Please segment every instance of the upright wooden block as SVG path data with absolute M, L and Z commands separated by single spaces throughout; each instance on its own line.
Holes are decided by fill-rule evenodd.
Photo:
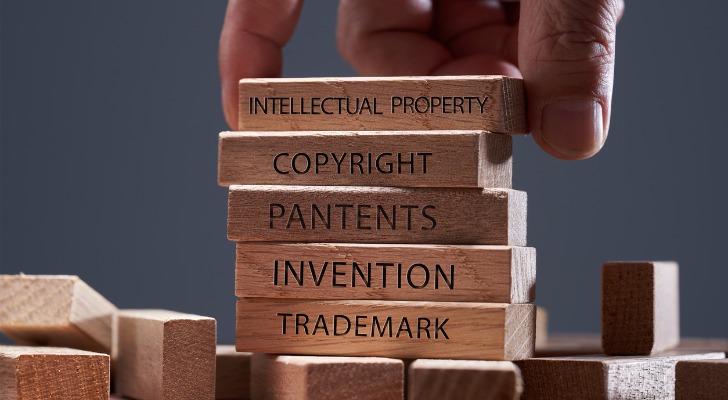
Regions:
M 162 310 L 121 310 L 118 316 L 118 348 L 116 378 L 116 391 L 121 395 L 141 400 L 152 399 L 185 399 L 196 400 L 213 399 L 215 394 L 216 338 L 216 321 L 211 318 Z
M 238 131 L 343 130 L 482 130 L 503 133 L 528 133 L 525 110 L 524 87 L 522 79 L 499 76 L 432 76 L 416 77 L 405 77 L 244 79 L 239 82 L 240 95 Z
M 252 354 L 244 352 L 237 352 L 234 345 L 217 345 L 216 362 L 215 400 L 247 400 L 251 398 L 250 380 L 251 376 L 251 360 Z
M 678 346 L 680 336 L 679 323 L 679 299 L 678 266 L 676 262 L 611 262 L 603 265 L 602 272 L 602 345 L 605 353 L 615 355 L 648 355 Z
M 93 400 L 109 398 L 109 390 L 110 360 L 108 355 L 67 348 L 43 347 L 0 346 L 0 400 Z
M 417 400 L 518 400 L 523 390 L 523 386 L 520 372 L 517 366 L 511 362 L 501 361 L 443 360 L 433 360 L 422 359 L 414 361 L 410 366 L 408 373 L 408 399 Z
M 524 382 L 524 399 L 555 400 L 596 400 L 619 399 L 645 399 L 666 400 L 675 398 L 675 365 L 678 361 L 716 359 L 724 358 L 724 353 L 699 353 L 672 351 L 656 356 L 639 357 L 621 356 L 587 356 L 544 358 L 536 358 L 515 362 L 520 367 Z
M 282 298 L 388 300 L 454 301 L 479 302 L 522 303 L 533 301 L 535 294 L 536 265 L 534 248 L 502 246 L 460 245 L 327 244 L 272 243 L 237 243 L 236 293 L 237 297 L 261 297 Z
M 315 355 L 379 356 L 401 358 L 433 358 L 510 360 L 530 357 L 533 353 L 534 340 L 535 306 L 528 304 L 417 302 L 362 300 L 341 300 L 239 299 L 237 306 L 236 348 L 240 351 Z
M 353 186 L 434 187 L 487 187 L 510 188 L 512 179 L 512 136 L 478 131 L 437 131 L 425 132 L 403 131 L 371 132 L 333 132 L 317 131 L 313 132 L 225 132 L 220 134 L 219 147 L 218 182 L 224 186 L 249 184 Z
M 252 367 L 252 393 L 254 399 L 263 400 L 402 400 L 404 388 L 404 370 L 402 361 L 385 358 L 361 357 L 323 357 L 301 356 L 278 356 L 254 353 Z
M 109 354 L 112 346 L 112 324 L 117 308 L 76 276 L 21 275 L 0 275 L 0 331 L 19 344 L 68 347 Z
M 676 400 L 723 400 L 728 399 L 728 359 L 716 360 L 684 361 L 678 362 L 676 368 Z
M 296 186 L 251 186 L 230 186 L 229 200 L 228 239 L 235 241 L 327 242 L 475 244 L 507 245 L 526 246 L 527 193 L 508 189 L 470 189 Z

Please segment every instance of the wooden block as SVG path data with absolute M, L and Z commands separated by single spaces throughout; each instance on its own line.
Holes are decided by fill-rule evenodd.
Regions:
M 503 133 L 528 133 L 526 117 L 523 80 L 500 76 L 436 76 L 416 77 L 405 77 L 242 79 L 239 86 L 240 96 L 238 130 L 242 131 L 381 130 L 481 130 Z
M 216 339 L 216 321 L 211 318 L 162 310 L 121 310 L 118 316 L 118 346 L 116 382 L 117 394 L 138 399 L 213 399 L 215 391 Z
M 327 244 L 272 243 L 237 243 L 236 293 L 237 297 L 262 297 L 324 299 L 401 300 L 524 303 L 532 301 L 535 296 L 536 265 L 534 248 L 502 246 L 460 245 Z
M 724 353 L 696 353 L 676 351 L 670 351 L 657 356 L 587 356 L 544 358 L 536 358 L 515 362 L 521 370 L 524 383 L 524 399 L 554 400 L 649 399 L 663 400 L 675 398 L 675 364 L 679 361 L 724 358 Z
M 528 304 L 418 302 L 363 300 L 335 301 L 330 300 L 240 299 L 237 305 L 236 348 L 241 351 L 314 355 L 380 356 L 400 358 L 432 358 L 509 360 L 526 358 L 532 356 L 534 343 L 535 306 Z
M 403 400 L 404 380 L 403 361 L 385 358 L 363 357 L 323 357 L 301 356 L 278 356 L 262 354 L 254 354 L 252 364 L 252 398 L 259 400 L 392 400 Z
M 76 276 L 21 275 L 0 275 L 0 332 L 20 344 L 67 347 L 110 354 L 112 343 L 112 324 L 117 308 Z
M 523 386 L 520 372 L 517 366 L 511 362 L 503 361 L 442 360 L 434 360 L 420 359 L 411 364 L 408 371 L 409 398 L 415 400 L 491 400 L 519 399 L 523 390 Z
M 676 400 L 723 400 L 728 399 L 728 359 L 716 360 L 684 361 L 678 362 L 676 368 Z
M 679 299 L 678 266 L 676 262 L 612 262 L 603 264 L 602 273 L 602 345 L 605 353 L 615 355 L 648 355 L 678 346 L 680 336 L 679 323 Z
M 464 189 L 296 186 L 251 186 L 230 186 L 229 198 L 228 238 L 233 241 L 393 243 L 481 244 L 526 246 L 527 193 L 508 189 Z
M 487 187 L 510 188 L 512 180 L 512 136 L 476 131 L 437 131 L 425 132 L 403 131 L 371 132 L 318 132 L 224 132 L 220 134 L 219 147 L 218 182 L 222 187 L 236 184 L 291 185 L 426 187 Z
M 64 400 L 109 399 L 110 360 L 108 355 L 67 348 L 45 347 L 0 346 L 0 400 Z
M 602 354 L 601 339 L 600 334 L 592 333 L 559 333 L 549 335 L 547 342 L 542 345 L 536 340 L 535 357 L 558 357 Z M 728 339 L 714 338 L 696 338 L 689 337 L 680 339 L 680 344 L 674 349 L 678 351 L 696 353 L 728 352 Z
M 251 372 L 251 353 L 241 352 L 237 352 L 234 345 L 217 345 L 216 364 L 215 400 L 247 400 L 251 398 L 250 382 Z
M 536 334 L 535 345 L 537 349 L 545 345 L 548 341 L 548 314 L 545 308 L 541 307 L 537 307 L 536 312 Z

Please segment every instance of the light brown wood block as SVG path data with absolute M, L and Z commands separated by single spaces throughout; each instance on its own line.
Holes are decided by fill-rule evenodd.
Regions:
M 116 388 L 117 394 L 137 399 L 185 399 L 196 400 L 213 399 L 215 394 L 216 338 L 216 322 L 213 318 L 162 310 L 121 310 L 118 316 L 118 354 L 116 358 Z
M 435 360 L 422 359 L 414 361 L 409 367 L 408 374 L 408 397 L 413 400 L 494 400 L 519 399 L 523 390 L 522 381 L 518 367 L 511 362 L 503 361 L 444 360 Z
M 680 361 L 724 358 L 724 353 L 698 353 L 675 351 L 670 351 L 657 356 L 588 356 L 541 358 L 535 358 L 516 362 L 520 369 L 524 382 L 524 399 L 555 400 L 649 399 L 662 400 L 675 399 L 675 364 Z
M 68 347 L 109 354 L 112 346 L 112 324 L 117 308 L 76 276 L 56 275 L 21 275 L 0 275 L 0 331 L 19 344 Z
M 541 307 L 537 307 L 536 312 L 536 334 L 535 345 L 537 349 L 545 345 L 548 341 L 548 314 L 545 308 Z
M 523 80 L 500 76 L 432 76 L 418 77 L 405 77 L 244 79 L 240 81 L 238 131 L 377 130 L 481 130 L 503 133 L 528 133 L 526 117 Z
M 535 294 L 536 265 L 534 248 L 522 247 L 471 245 L 419 245 L 363 244 L 237 243 L 236 293 L 238 297 L 298 298 L 321 299 L 400 300 L 523 303 L 533 301 Z
M 407 188 L 318 186 L 235 186 L 230 187 L 229 198 L 228 238 L 233 241 L 323 242 L 382 243 L 480 244 L 526 246 L 526 232 L 527 196 L 525 192 L 508 189 Z
M 716 360 L 684 361 L 678 362 L 676 368 L 676 400 L 723 400 L 728 399 L 728 359 Z
M 402 400 L 404 388 L 404 369 L 402 360 L 370 357 L 325 357 L 254 354 L 252 365 L 252 398 L 262 400 Z
M 251 374 L 251 360 L 252 354 L 244 352 L 237 352 L 234 345 L 218 345 L 216 357 L 216 372 L 215 395 L 215 400 L 247 400 L 251 398 L 250 380 Z
M 611 262 L 603 264 L 602 271 L 602 341 L 603 349 L 606 354 L 621 355 L 649 355 L 678 346 L 680 336 L 679 323 L 679 298 L 678 265 L 674 262 Z
M 240 351 L 312 355 L 377 356 L 401 358 L 437 358 L 491 360 L 510 360 L 530 357 L 533 353 L 534 340 L 535 306 L 528 304 L 419 302 L 412 301 L 342 300 L 240 299 L 237 305 L 236 348 Z
M 224 132 L 220 134 L 219 145 L 218 183 L 223 186 L 252 184 L 297 185 L 419 187 L 485 187 L 510 188 L 512 181 L 512 136 L 478 131 L 439 131 L 335 132 L 317 131 L 312 132 Z
M 0 346 L 0 400 L 93 400 L 109 398 L 110 372 L 110 360 L 108 355 L 67 348 L 46 347 Z

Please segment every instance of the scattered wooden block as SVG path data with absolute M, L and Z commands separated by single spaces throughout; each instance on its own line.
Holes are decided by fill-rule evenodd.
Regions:
M 10 346 L 0 346 L 0 400 L 65 400 L 108 399 L 110 380 L 110 360 L 108 355 L 67 348 Z
M 677 363 L 676 370 L 676 400 L 723 400 L 728 399 L 728 359 L 716 360 L 682 361 Z
M 43 275 L 21 275 L 0 275 L 0 332 L 20 344 L 67 347 L 110 354 L 112 343 L 112 324 L 117 308 L 76 276 L 57 275 L 53 276 Z
M 236 293 L 238 297 L 298 298 L 319 299 L 401 300 L 524 303 L 533 301 L 535 294 L 536 265 L 534 248 L 522 247 L 471 245 L 416 245 L 360 244 L 237 243 Z
M 524 383 L 524 399 L 590 400 L 595 399 L 675 399 L 675 364 L 679 361 L 724 358 L 724 353 L 697 353 L 670 351 L 657 356 L 636 357 L 632 356 L 589 356 L 542 358 L 536 358 L 515 362 L 520 367 Z
M 262 400 L 325 400 L 332 399 L 363 400 L 403 400 L 404 380 L 403 361 L 385 358 L 361 357 L 323 357 L 301 356 L 280 356 L 261 354 L 254 354 L 252 364 L 252 398 Z
M 535 345 L 537 350 L 540 347 L 545 346 L 548 341 L 548 314 L 545 308 L 541 307 L 537 307 L 536 312 L 536 330 Z
M 230 186 L 229 200 L 228 238 L 233 241 L 326 242 L 480 244 L 526 246 L 526 229 L 527 193 L 508 189 L 462 189 L 298 186 Z
M 401 358 L 433 358 L 510 360 L 530 357 L 533 353 L 534 340 L 535 306 L 527 304 L 419 302 L 409 301 L 343 300 L 239 299 L 237 306 L 236 348 L 240 351 L 318 355 L 377 356 Z
M 680 336 L 679 325 L 679 299 L 678 266 L 676 262 L 611 262 L 603 265 L 602 272 L 602 345 L 605 353 L 615 355 L 648 355 L 678 346 Z
M 250 380 L 251 374 L 251 353 L 237 352 L 234 345 L 217 345 L 216 362 L 215 400 L 247 400 L 251 398 Z
M 433 360 L 421 359 L 413 362 L 409 367 L 408 376 L 409 398 L 420 400 L 483 400 L 496 399 L 500 400 L 511 399 L 516 400 L 520 398 L 523 388 L 520 372 L 517 366 L 511 362 L 501 361 L 443 360 Z
M 116 390 L 118 394 L 139 399 L 213 399 L 215 394 L 216 336 L 216 321 L 211 318 L 162 310 L 121 310 L 118 319 L 118 354 L 116 358 Z
M 406 77 L 242 79 L 239 84 L 240 96 L 238 130 L 245 131 L 378 130 L 465 130 L 472 129 L 503 133 L 528 133 L 526 117 L 523 80 L 500 76 L 436 76 L 416 77 Z
M 332 132 L 318 131 L 314 132 L 224 132 L 220 134 L 219 147 L 218 182 L 222 186 L 253 184 L 278 185 L 374 186 L 413 187 L 487 187 L 510 188 L 512 181 L 512 136 L 478 131 L 442 131 Z

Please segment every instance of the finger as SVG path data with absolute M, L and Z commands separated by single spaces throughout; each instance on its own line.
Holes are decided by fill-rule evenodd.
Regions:
M 282 49 L 294 32 L 303 2 L 303 0 L 229 0 L 219 46 L 219 67 L 222 86 L 223 108 L 226 120 L 232 129 L 237 129 L 238 107 L 238 82 L 241 78 L 256 77 L 279 77 L 282 69 Z
M 581 159 L 590 157 L 600 150 L 607 136 L 609 124 L 614 64 L 616 24 L 624 3 L 620 0 L 522 0 L 521 5 L 519 39 L 519 63 L 526 85 L 529 121 L 535 140 L 549 153 L 562 159 Z
M 359 0 L 342 0 L 340 4 L 337 31 L 337 41 L 340 52 L 346 61 L 350 63 L 359 74 L 366 76 L 399 75 L 427 75 L 450 60 L 452 56 L 445 47 L 426 34 L 431 29 L 433 18 L 431 1 L 412 0 L 363 1 Z

